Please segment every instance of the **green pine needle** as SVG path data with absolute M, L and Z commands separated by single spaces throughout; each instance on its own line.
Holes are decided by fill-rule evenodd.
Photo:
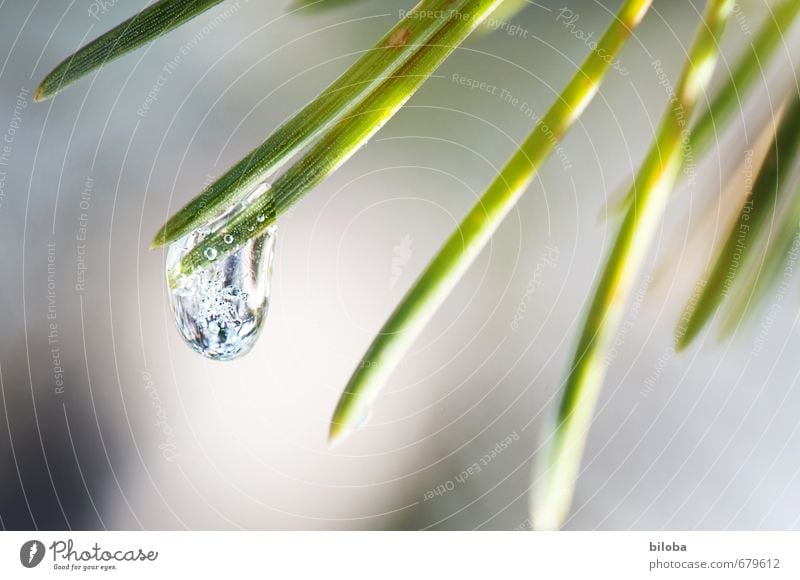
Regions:
M 686 348 L 711 319 L 725 297 L 731 293 L 731 289 L 740 272 L 748 264 L 754 248 L 767 236 L 771 234 L 771 218 L 778 209 L 782 196 L 786 195 L 788 189 L 787 185 L 800 148 L 800 97 L 795 95 L 782 115 L 777 132 L 746 201 L 716 261 L 699 297 L 690 303 L 677 336 L 676 345 L 679 350 Z M 788 242 L 790 246 L 796 227 L 792 227 Z
M 569 509 L 588 431 L 606 371 L 606 355 L 614 339 L 627 302 L 660 221 L 667 200 L 681 169 L 689 132 L 687 125 L 697 102 L 707 89 L 718 58 L 718 40 L 734 7 L 734 0 L 709 0 L 690 51 L 687 63 L 662 120 L 657 136 L 634 181 L 634 203 L 628 210 L 615 241 L 596 290 L 562 391 L 554 426 L 548 434 L 543 459 L 538 466 L 536 487 L 532 503 L 532 518 L 537 529 L 560 529 Z
M 160 0 L 88 44 L 62 62 L 43 79 L 34 96 L 36 101 L 42 101 L 50 98 L 85 76 L 114 60 L 169 32 L 223 1 L 224 0 Z
M 740 109 L 743 98 L 753 87 L 780 43 L 785 41 L 785 31 L 795 22 L 800 11 L 800 0 L 782 0 L 765 18 L 752 42 L 746 48 L 724 83 L 715 94 L 701 116 L 693 124 L 690 144 L 695 161 L 699 161 L 716 141 L 720 131 L 729 123 L 736 111 Z M 616 213 L 623 215 L 633 199 L 628 185 L 617 195 L 612 195 L 609 205 Z
M 314 144 L 307 153 L 272 184 L 269 193 L 254 201 L 232 219 L 219 231 L 209 236 L 185 255 L 177 270 L 170 273 L 170 284 L 174 285 L 178 277 L 187 275 L 234 251 L 250 239 L 263 233 L 279 215 L 343 164 L 391 118 L 458 45 L 483 21 L 502 0 L 457 0 L 447 10 L 444 24 L 424 45 L 420 46 L 400 68 L 371 92 Z
M 717 138 L 720 128 L 725 127 L 736 112 L 741 108 L 742 98 L 752 87 L 763 72 L 769 60 L 779 45 L 786 42 L 785 32 L 795 22 L 800 11 L 800 0 L 782 0 L 767 14 L 752 43 L 748 46 L 724 84 L 714 97 L 708 107 L 692 128 L 692 147 L 698 157 L 708 150 Z
M 351 433 L 368 410 L 391 373 L 415 339 L 488 242 L 561 138 L 579 117 L 594 96 L 609 66 L 650 5 L 650 0 L 627 0 L 601 40 L 541 121 L 499 174 L 405 296 L 382 328 L 353 374 L 340 399 L 332 418 L 329 435 L 331 443 L 337 443 Z
M 800 191 L 797 174 L 800 163 L 800 154 L 793 161 L 794 167 L 791 171 L 792 178 L 785 181 L 782 190 L 790 189 L 779 194 L 781 198 L 786 198 L 781 204 L 781 208 L 775 220 L 775 227 L 767 230 L 767 235 L 761 233 L 760 238 L 758 260 L 752 258 L 749 265 L 737 277 L 737 284 L 733 292 L 720 332 L 720 338 L 728 338 L 738 329 L 739 325 L 763 303 L 769 290 L 778 287 L 775 296 L 776 304 L 782 300 L 787 290 L 786 286 L 794 273 L 800 241 Z M 795 131 L 800 137 L 800 127 L 796 127 Z
M 505 0 L 494 12 L 491 18 L 486 20 L 476 33 L 483 35 L 492 33 L 507 25 L 514 17 L 527 7 L 531 5 L 529 0 Z
M 398 66 L 407 61 L 419 46 L 447 24 L 450 11 L 446 9 L 454 0 L 424 0 L 391 29 L 372 49 L 368 51 L 337 80 L 292 118 L 281 126 L 261 145 L 246 156 L 172 217 L 156 235 L 151 247 L 156 248 L 173 242 L 215 218 L 237 199 L 248 194 L 306 146 L 379 82 L 396 70 Z M 277 214 L 282 214 L 288 207 L 284 204 L 289 198 L 278 199 Z

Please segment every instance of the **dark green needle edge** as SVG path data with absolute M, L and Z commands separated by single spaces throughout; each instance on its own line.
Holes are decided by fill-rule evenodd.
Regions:
M 89 43 L 64 60 L 43 79 L 34 96 L 36 101 L 42 101 L 50 98 L 85 76 L 114 60 L 169 32 L 223 1 L 224 0 L 160 0 Z
M 758 241 L 766 233 L 765 229 L 769 224 L 769 216 L 777 209 L 780 196 L 785 187 L 800 145 L 800 96 L 794 95 L 781 119 L 777 132 L 745 203 L 698 298 L 690 301 L 677 332 L 676 347 L 680 351 L 687 347 L 706 325 L 730 291 L 737 276 L 742 270 Z
M 340 117 L 366 93 L 410 58 L 417 48 L 445 26 L 451 15 L 447 8 L 453 4 L 453 0 L 424 0 L 390 30 L 373 48 L 366 52 L 348 70 L 317 97 L 268 137 L 265 142 L 253 150 L 168 220 L 155 236 L 150 248 L 157 248 L 171 243 L 213 219 L 232 203 L 258 186 Z M 281 213 L 286 209 L 278 199 L 277 213 Z

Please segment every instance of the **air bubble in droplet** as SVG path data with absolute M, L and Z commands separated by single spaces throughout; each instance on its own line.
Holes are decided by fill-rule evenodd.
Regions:
M 178 276 L 176 286 L 169 290 L 171 309 L 178 329 L 183 339 L 192 349 L 208 358 L 216 360 L 231 360 L 242 356 L 251 350 L 263 328 L 270 301 L 270 282 L 275 246 L 277 227 L 274 223 L 262 234 L 250 240 L 232 253 L 220 256 L 215 248 L 208 248 L 204 254 L 212 262 L 188 276 Z M 246 208 L 243 202 L 218 218 L 206 227 L 196 230 L 170 246 L 166 265 L 168 274 L 176 271 L 182 258 L 210 233 L 216 233 L 233 214 Z M 222 238 L 229 244 L 228 240 L 229 234 Z

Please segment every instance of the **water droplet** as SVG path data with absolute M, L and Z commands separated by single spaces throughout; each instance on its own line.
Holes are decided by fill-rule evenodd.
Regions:
M 264 214 L 259 214 L 257 217 L 257 221 L 260 223 L 262 223 L 264 222 L 266 218 Z
M 249 352 L 259 337 L 269 308 L 271 271 L 274 254 L 277 227 L 274 223 L 261 235 L 250 240 L 234 252 L 223 256 L 188 276 L 179 277 L 176 288 L 170 290 L 171 309 L 178 329 L 183 339 L 192 349 L 208 358 L 218 360 L 232 360 Z M 172 272 L 179 265 L 181 258 L 210 233 L 217 232 L 233 213 L 244 210 L 245 201 L 206 226 L 193 232 L 170 246 L 167 257 L 167 272 Z M 205 255 L 210 260 L 214 260 L 219 253 L 210 247 L 214 256 Z
M 216 249 L 209 247 L 204 252 L 205 257 L 209 260 L 215 260 L 215 257 L 216 259 L 218 253 Z
M 230 234 L 226 234 L 223 239 L 226 244 L 230 244 L 233 243 L 234 239 L 232 235 Z

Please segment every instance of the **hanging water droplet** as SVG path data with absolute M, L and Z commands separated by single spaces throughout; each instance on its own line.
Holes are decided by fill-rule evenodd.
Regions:
M 176 287 L 170 290 L 171 308 L 178 330 L 185 341 L 192 349 L 206 357 L 217 360 L 231 360 L 246 354 L 254 345 L 262 329 L 269 308 L 271 272 L 275 245 L 277 226 L 273 224 L 260 236 L 250 240 L 236 251 L 215 260 L 218 254 L 212 247 L 213 255 L 206 254 L 207 259 L 214 261 L 190 275 L 178 278 Z M 243 209 L 247 200 L 221 216 L 209 225 L 191 233 L 170 246 L 167 257 L 167 273 L 172 272 L 179 264 L 182 257 L 210 233 L 216 232 L 232 214 Z

